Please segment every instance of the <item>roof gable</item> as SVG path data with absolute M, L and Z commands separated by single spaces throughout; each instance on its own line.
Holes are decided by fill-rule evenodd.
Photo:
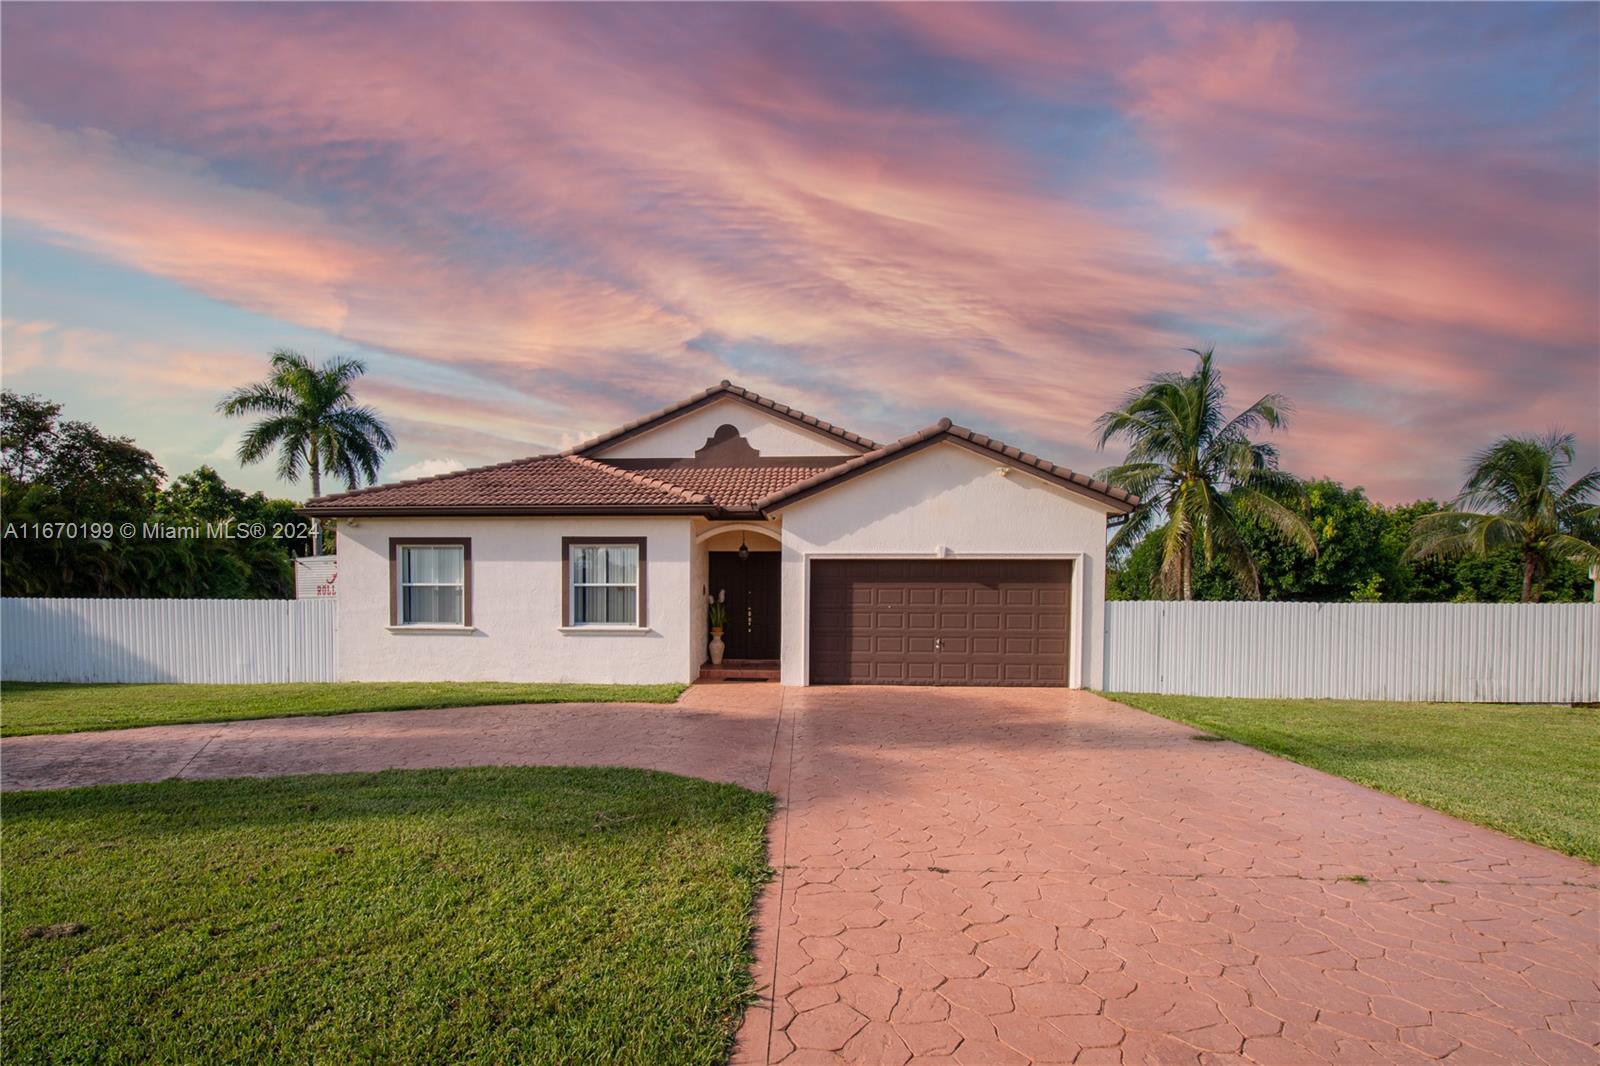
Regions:
M 862 454 L 878 446 L 873 441 L 810 415 L 764 397 L 725 380 L 710 389 L 617 428 L 567 450 L 565 455 L 582 455 L 599 458 L 623 444 L 641 438 L 707 407 L 730 402 L 747 406 L 788 427 L 814 437 L 831 446 L 829 454 Z M 717 427 L 711 426 L 694 447 L 704 444 Z M 677 450 L 684 455 L 693 454 L 693 447 L 686 450 L 681 446 Z M 660 455 L 662 459 L 679 455 Z
M 755 505 L 763 512 L 771 512 L 832 488 L 937 444 L 950 443 L 993 459 L 1007 460 L 1015 468 L 1087 498 L 1112 513 L 1129 513 L 1139 505 L 1138 497 L 1119 489 L 1038 457 L 988 436 L 957 425 L 945 418 L 925 429 L 821 472 L 809 478 L 761 498 Z

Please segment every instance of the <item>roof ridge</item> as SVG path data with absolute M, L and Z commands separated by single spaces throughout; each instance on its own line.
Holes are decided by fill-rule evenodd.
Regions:
M 711 503 L 710 498 L 702 493 L 693 492 L 660 479 L 646 476 L 633 471 L 624 470 L 584 456 L 564 454 L 562 458 L 579 465 L 605 472 L 631 482 L 659 490 L 682 498 L 689 502 L 700 504 Z
M 755 502 L 756 509 L 763 511 L 787 498 L 801 494 L 939 436 L 950 436 L 976 447 L 980 447 L 1051 476 L 1135 507 L 1139 505 L 1139 498 L 1125 490 L 1091 478 L 965 427 L 954 424 L 947 416 L 933 424 L 874 450 L 854 457 L 786 488 L 769 494 Z
M 830 435 L 869 450 L 878 447 L 875 441 L 771 399 L 724 379 L 716 385 L 564 450 L 562 456 L 579 455 L 648 425 L 667 418 L 719 394 L 731 395 L 799 422 L 826 435 Z
M 560 458 L 557 453 L 543 453 L 530 456 L 451 471 L 439 474 L 371 485 L 342 492 L 326 494 L 308 499 L 306 505 L 319 502 L 340 500 L 373 492 L 427 483 L 514 466 L 525 463 Z

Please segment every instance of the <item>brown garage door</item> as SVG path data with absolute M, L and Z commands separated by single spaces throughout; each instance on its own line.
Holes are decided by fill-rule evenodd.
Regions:
M 812 562 L 810 610 L 811 682 L 818 684 L 867 684 L 1063 686 L 1067 684 L 1071 562 L 1053 560 L 819 560 Z

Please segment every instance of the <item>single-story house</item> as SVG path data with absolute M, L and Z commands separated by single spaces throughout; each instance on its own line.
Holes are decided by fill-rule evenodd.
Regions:
M 337 524 L 339 672 L 347 680 L 479 680 L 641 683 L 693 681 L 708 664 L 708 602 L 717 598 L 727 609 L 725 670 L 791 684 L 885 684 L 1099 686 L 1101 680 L 1106 530 L 1139 504 L 1130 494 L 945 420 L 885 445 L 725 382 L 566 451 L 313 499 L 303 512 Z

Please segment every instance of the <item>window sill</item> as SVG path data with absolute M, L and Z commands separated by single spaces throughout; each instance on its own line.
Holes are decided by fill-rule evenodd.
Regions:
M 394 633 L 468 634 L 478 632 L 476 627 L 468 625 L 449 625 L 416 624 L 412 625 L 390 625 L 386 627 L 389 632 Z
M 595 625 L 561 626 L 557 628 L 559 632 L 567 634 L 633 635 L 642 635 L 654 632 L 646 626 L 593 624 Z

